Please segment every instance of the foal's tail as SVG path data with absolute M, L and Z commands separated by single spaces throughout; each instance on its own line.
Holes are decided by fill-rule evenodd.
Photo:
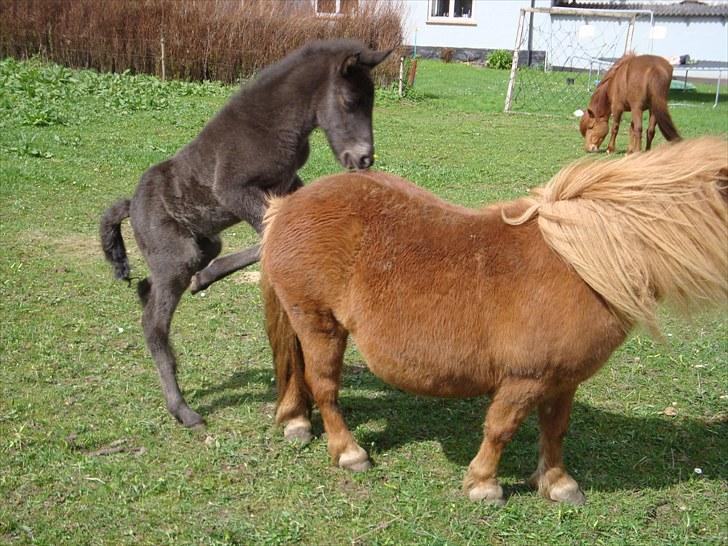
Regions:
M 300 342 L 276 293 L 264 273 L 261 277 L 261 289 L 264 302 L 265 322 L 266 330 L 273 356 L 278 398 L 276 417 L 278 423 L 288 421 L 291 417 L 300 415 L 306 411 L 308 395 L 295 388 L 289 389 L 289 383 L 293 380 L 300 386 L 304 386 L 304 360 Z M 303 394 L 305 399 L 300 399 Z
M 125 218 L 129 217 L 130 203 L 130 199 L 123 199 L 118 201 L 106 210 L 101 219 L 100 226 L 100 235 L 101 243 L 106 259 L 112 264 L 116 278 L 129 281 L 130 277 L 130 269 L 121 230 L 121 223 Z
M 635 323 L 642 323 L 654 334 L 658 334 L 656 311 L 658 301 L 665 300 L 685 311 L 697 308 L 728 305 L 728 142 L 715 138 L 703 138 L 660 146 L 657 150 L 608 161 L 580 161 L 561 170 L 546 186 L 535 191 L 527 211 L 518 218 L 504 220 L 511 224 L 520 224 L 537 215 L 539 227 L 546 242 L 598 293 L 608 302 L 627 330 Z

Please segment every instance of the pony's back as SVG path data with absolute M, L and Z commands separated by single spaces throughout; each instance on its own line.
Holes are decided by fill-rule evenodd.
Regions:
M 664 145 L 657 150 L 612 161 L 582 161 L 562 169 L 545 187 L 534 190 L 529 210 L 518 218 L 506 219 L 510 224 L 521 224 L 535 215 L 545 240 L 596 291 L 606 300 L 622 320 L 626 329 L 640 322 L 657 334 L 656 308 L 659 300 L 666 300 L 683 310 L 715 304 L 725 305 L 728 300 L 728 143 L 715 137 Z

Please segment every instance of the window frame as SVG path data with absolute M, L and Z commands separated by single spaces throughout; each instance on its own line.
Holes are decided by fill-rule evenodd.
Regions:
M 319 4 L 319 0 L 312 0 L 315 15 L 321 17 L 338 17 L 347 15 L 349 14 L 341 11 L 342 3 L 346 0 L 334 0 L 335 8 L 334 12 L 318 12 Z M 359 6 L 359 2 L 362 0 L 357 0 L 357 9 Z
M 477 22 L 474 17 L 476 0 L 472 0 L 470 17 L 454 17 L 455 4 L 455 0 L 449 0 L 449 14 L 446 16 L 435 16 L 431 15 L 434 1 L 435 3 L 439 0 L 427 0 L 427 15 L 426 24 L 462 25 L 467 26 L 476 26 Z

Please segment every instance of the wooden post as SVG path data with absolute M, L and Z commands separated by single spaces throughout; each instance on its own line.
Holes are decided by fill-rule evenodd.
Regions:
M 399 76 L 399 97 L 403 97 L 403 91 L 404 63 L 404 57 L 400 57 Z
M 515 47 L 513 53 L 511 70 L 504 108 L 504 112 L 510 112 L 513 95 L 513 92 L 518 65 L 520 45 L 522 42 L 524 27 L 524 23 L 526 10 L 521 8 L 517 32 Z
M 160 41 L 161 49 L 161 77 L 162 81 L 166 81 L 166 77 L 165 56 L 165 45 L 164 36 L 162 32 Z

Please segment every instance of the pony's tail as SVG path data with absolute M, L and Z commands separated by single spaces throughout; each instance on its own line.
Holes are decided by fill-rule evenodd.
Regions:
M 526 210 L 518 218 L 503 218 L 508 224 L 520 225 L 536 215 L 543 238 L 612 308 L 628 330 L 636 323 L 646 326 L 651 333 L 659 336 L 656 313 L 658 301 L 666 301 L 684 312 L 728 304 L 728 143 L 722 139 L 704 138 L 660 146 L 652 151 L 607 161 L 581 161 L 564 168 L 546 185 L 525 201 Z
M 658 126 L 665 139 L 669 141 L 674 141 L 681 140 L 681 137 L 670 116 L 666 100 L 662 100 L 657 104 L 653 103 L 651 111 L 654 113 Z
M 277 213 L 285 199 L 272 197 L 269 201 L 264 220 L 264 231 L 261 244 L 261 279 L 260 283 L 264 306 L 266 332 L 272 352 L 278 396 L 276 416 L 276 423 L 286 423 L 292 419 L 310 414 L 312 396 L 304 381 L 304 357 L 300 341 L 280 300 L 267 274 L 269 238 Z
M 265 322 L 266 331 L 272 352 L 278 397 L 276 416 L 276 422 L 283 423 L 294 417 L 299 416 L 308 411 L 310 395 L 296 388 L 288 388 L 292 380 L 299 386 L 304 386 L 304 359 L 300 342 L 280 301 L 274 289 L 268 281 L 266 274 L 262 274 L 260 283 L 264 302 Z
M 130 203 L 130 199 L 123 199 L 118 201 L 106 210 L 101 219 L 100 226 L 100 234 L 101 244 L 107 261 L 111 263 L 114 269 L 115 278 L 130 281 L 130 269 L 121 230 L 121 223 L 124 219 L 129 217 Z

